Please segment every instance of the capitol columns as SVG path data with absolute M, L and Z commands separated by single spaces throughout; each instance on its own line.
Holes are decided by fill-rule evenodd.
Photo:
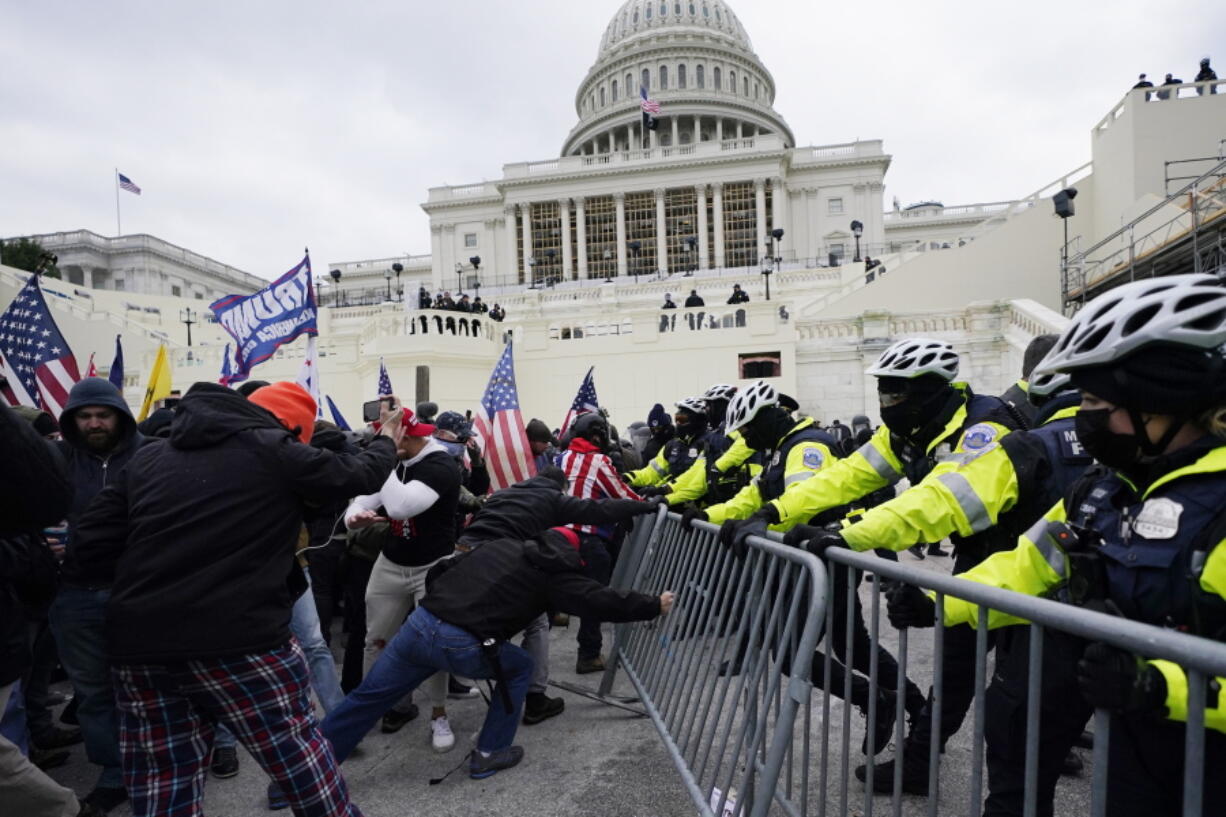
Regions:
M 713 203 L 712 216 L 714 220 L 714 267 L 721 270 L 725 265 L 724 221 L 722 207 L 722 183 L 716 182 L 712 184 Z
M 656 211 L 656 260 L 657 270 L 661 273 L 668 273 L 668 249 L 665 198 L 666 190 L 662 188 L 654 188 Z
M 531 287 L 535 285 L 534 267 L 529 263 L 529 259 L 533 257 L 531 217 L 531 204 L 526 202 L 519 205 L 522 219 L 522 228 L 523 278 L 520 283 L 526 281 Z
M 625 215 L 625 192 L 617 191 L 614 195 L 616 210 L 616 236 L 617 258 L 617 276 L 624 278 L 627 274 L 626 220 Z
M 792 235 L 792 242 L 790 246 L 798 247 L 797 241 L 799 237 L 790 227 L 788 223 L 788 192 L 782 177 L 775 177 L 771 179 L 772 197 L 772 229 L 785 229 L 785 235 Z
M 570 228 L 570 202 L 568 198 L 562 198 L 558 200 L 559 209 L 562 258 L 562 280 L 571 280 L 573 276 L 573 259 Z
M 585 198 L 577 195 L 574 199 L 576 218 L 576 248 L 578 255 L 578 278 L 585 281 L 588 277 L 588 264 L 587 241 L 585 217 Z
M 702 270 L 708 269 L 708 236 L 706 198 L 706 184 L 695 186 L 697 214 L 697 231 L 696 235 L 697 243 L 697 269 Z
M 437 223 L 430 224 L 431 241 L 432 275 L 432 283 L 435 290 L 441 289 L 442 283 L 445 279 L 444 275 L 447 271 L 442 266 L 443 262 L 442 251 L 442 225 Z
M 765 179 L 759 177 L 754 179 L 756 217 L 755 224 L 757 254 L 758 264 L 766 257 L 766 235 L 770 229 L 767 225 L 766 214 Z
M 504 214 L 502 235 L 504 244 L 503 251 L 502 265 L 496 270 L 503 285 L 514 285 L 517 281 L 516 277 L 518 266 L 516 232 L 516 217 L 514 204 L 506 204 L 503 209 Z

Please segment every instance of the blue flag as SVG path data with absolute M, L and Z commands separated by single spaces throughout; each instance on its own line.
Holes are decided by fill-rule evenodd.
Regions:
M 347 431 L 351 431 L 350 427 L 341 414 L 330 396 L 324 396 L 327 403 L 335 424 L 342 430 Z
M 218 382 L 222 385 L 229 387 L 233 375 L 231 362 L 230 349 L 230 344 L 226 344 L 223 354 L 223 361 L 220 376 Z
M 242 380 L 248 377 L 252 368 L 272 356 L 281 345 L 292 341 L 302 334 L 317 335 L 317 314 L 309 256 L 305 256 L 301 263 L 263 289 L 249 296 L 229 295 L 209 305 L 218 321 L 235 340 L 235 370 L 232 380 Z
M 124 374 L 123 352 L 121 344 L 121 335 L 116 335 L 116 348 L 115 355 L 108 376 L 108 380 L 117 388 L 122 392 L 124 386 L 123 382 Z

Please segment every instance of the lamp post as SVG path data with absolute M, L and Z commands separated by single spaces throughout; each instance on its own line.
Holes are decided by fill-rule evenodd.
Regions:
M 554 264 L 557 253 L 556 249 L 548 248 L 545 253 L 547 260 L 545 278 L 545 283 L 547 287 L 552 287 L 554 283 Z
M 627 247 L 631 251 L 633 258 L 633 264 L 631 273 L 636 282 L 639 274 L 639 265 L 641 246 L 641 241 L 634 241 L 628 242 Z
M 189 307 L 180 311 L 180 320 L 186 325 L 187 331 L 187 346 L 192 347 L 192 341 L 191 326 L 197 322 L 198 313 L 194 313 Z
M 473 287 L 475 292 L 474 299 L 475 300 L 479 299 L 479 290 L 481 285 L 479 279 L 479 268 L 481 261 L 480 256 L 476 255 L 469 258 L 469 261 L 473 268 L 474 272 L 474 276 Z
M 338 269 L 333 269 L 329 273 L 333 280 L 335 286 L 334 303 L 334 307 L 340 305 L 342 294 L 340 287 L 340 283 L 342 275 L 341 271 Z
M 605 275 L 605 283 L 612 283 L 612 265 L 613 251 L 609 249 L 605 249 L 602 254 L 602 258 L 604 263 Z
M 538 260 L 533 256 L 528 256 L 527 263 L 529 267 L 530 275 L 530 284 L 529 289 L 537 289 L 536 283 L 535 268 Z
M 858 220 L 853 220 L 849 225 L 855 240 L 855 252 L 853 261 L 858 262 L 862 261 L 860 249 L 860 239 L 863 233 L 863 224 Z
M 697 236 L 687 236 L 684 241 L 684 247 L 686 263 L 686 271 L 683 277 L 692 277 L 696 268 L 696 252 Z
M 455 272 L 457 276 L 457 296 L 462 295 L 463 293 L 463 284 L 462 280 L 463 266 L 462 262 L 455 262 Z
M 782 258 L 777 253 L 778 247 L 781 243 L 784 235 L 784 229 L 776 228 L 766 236 L 767 250 L 767 256 L 763 261 L 763 268 L 761 272 L 765 280 L 765 299 L 770 301 L 770 275 L 776 271 L 781 264 Z
M 393 273 L 390 268 L 385 270 L 384 274 L 386 286 L 386 293 L 385 298 L 389 303 L 391 300 L 391 293 L 390 284 Z
M 1060 191 L 1053 196 L 1054 213 L 1061 218 L 1063 226 L 1063 244 L 1061 250 L 1061 274 L 1065 291 L 1069 289 L 1067 280 L 1068 268 L 1068 219 L 1076 213 L 1073 201 L 1077 194 L 1076 188 L 1070 187 Z
M 403 291 L 400 284 L 400 276 L 403 270 L 403 265 L 398 262 L 392 264 L 392 270 L 395 274 L 397 282 L 397 292 L 399 301 L 403 301 Z

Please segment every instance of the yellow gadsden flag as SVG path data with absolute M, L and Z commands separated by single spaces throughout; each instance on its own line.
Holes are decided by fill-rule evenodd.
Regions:
M 154 403 L 169 396 L 172 388 L 172 380 L 171 367 L 167 355 L 165 345 L 160 345 L 150 376 L 143 403 L 137 421 L 142 421 L 146 419 Z

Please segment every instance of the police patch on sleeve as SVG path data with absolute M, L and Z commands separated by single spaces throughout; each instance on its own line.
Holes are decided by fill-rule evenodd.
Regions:
M 814 470 L 820 469 L 824 461 L 824 457 L 820 448 L 814 447 L 807 447 L 803 453 L 803 463 L 804 467 Z
M 961 444 L 963 449 L 968 452 L 978 452 L 984 450 L 993 443 L 998 435 L 998 429 L 988 424 L 980 423 L 971 427 L 964 433 Z

